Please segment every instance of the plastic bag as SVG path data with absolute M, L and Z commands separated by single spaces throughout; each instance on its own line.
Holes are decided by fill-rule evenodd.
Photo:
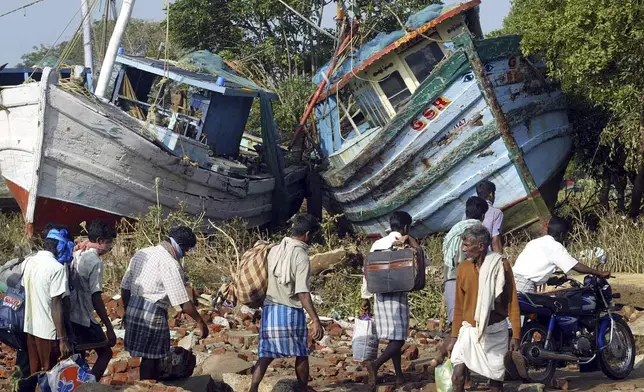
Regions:
M 38 384 L 41 392 L 72 392 L 82 385 L 88 383 L 96 383 L 96 379 L 91 373 L 89 367 L 79 354 L 75 354 L 70 357 L 58 363 L 48 372 L 40 374 L 38 378 Z
M 356 319 L 353 332 L 352 344 L 353 360 L 360 362 L 373 360 L 377 358 L 379 341 L 375 332 L 375 326 L 372 320 L 368 319 Z
M 437 392 L 452 392 L 452 384 L 453 366 L 449 358 L 444 363 L 440 365 L 435 368 L 435 380 Z

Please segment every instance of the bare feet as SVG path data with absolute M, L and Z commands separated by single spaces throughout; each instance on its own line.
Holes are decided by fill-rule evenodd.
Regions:
M 372 361 L 368 361 L 364 363 L 364 366 L 368 373 L 368 384 L 371 390 L 376 388 L 377 376 L 377 369 Z
M 473 383 L 471 377 L 471 375 L 468 369 L 466 369 L 465 374 L 465 378 L 464 389 L 467 390 L 472 388 L 473 387 Z

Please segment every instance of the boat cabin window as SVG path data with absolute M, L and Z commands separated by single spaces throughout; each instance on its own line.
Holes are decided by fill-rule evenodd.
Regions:
M 405 57 L 405 61 L 420 85 L 430 74 L 436 65 L 445 57 L 437 42 L 432 42 L 419 50 Z
M 398 71 L 395 71 L 386 77 L 378 82 L 379 85 L 385 95 L 394 109 L 396 109 L 402 105 L 411 96 L 411 92 L 405 83 L 401 75 Z

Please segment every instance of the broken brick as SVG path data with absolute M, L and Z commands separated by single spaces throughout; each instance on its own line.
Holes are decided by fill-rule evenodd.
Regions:
M 123 373 L 127 371 L 128 365 L 128 361 L 126 360 L 121 360 L 114 362 L 114 373 Z
M 133 358 L 129 358 L 127 362 L 127 366 L 130 368 L 136 368 L 140 367 L 141 362 L 141 358 L 139 357 L 131 357 Z
M 336 323 L 333 323 L 328 326 L 327 327 L 327 332 L 329 336 L 334 337 L 339 337 L 343 334 L 343 329 L 340 325 Z
M 427 323 L 427 330 L 431 332 L 436 332 L 439 330 L 440 326 L 440 325 L 439 321 L 433 319 L 429 319 Z
M 128 378 L 127 374 L 123 373 L 118 373 L 113 376 L 111 381 L 111 385 L 122 385 L 128 382 Z
M 339 369 L 332 367 L 330 368 L 325 369 L 325 376 L 330 377 L 337 376 L 339 372 Z
M 343 360 L 342 358 L 337 355 L 330 355 L 332 356 L 328 356 L 327 360 L 333 365 L 336 365 Z
M 138 381 L 140 378 L 140 368 L 134 368 L 127 371 L 127 378 L 129 382 L 136 381 Z
M 419 355 L 419 350 L 417 346 L 415 345 L 410 345 L 403 353 L 403 359 L 409 360 L 409 361 L 418 359 Z

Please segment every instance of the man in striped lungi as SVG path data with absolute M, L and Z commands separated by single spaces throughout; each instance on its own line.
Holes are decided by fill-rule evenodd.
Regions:
M 403 383 L 404 379 L 401 364 L 402 348 L 408 336 L 409 322 L 408 292 L 397 292 L 399 293 L 376 294 L 374 299 L 375 311 L 375 321 L 377 337 L 381 340 L 389 340 L 388 345 L 379 357 L 374 361 L 365 364 L 369 377 L 369 383 L 372 388 L 376 386 L 376 380 L 378 369 L 386 362 L 391 359 L 395 370 L 397 383 Z M 412 247 L 420 250 L 420 246 L 415 239 L 408 235 L 412 222 L 412 217 L 405 211 L 395 211 L 390 217 L 390 234 L 374 243 L 369 252 L 391 249 L 395 243 L 406 243 Z M 363 278 L 362 294 L 364 310 L 368 312 L 370 307 L 368 302 L 371 295 L 366 288 L 366 280 Z
M 308 388 L 309 371 L 308 352 L 308 332 L 304 310 L 308 313 L 313 322 L 312 329 L 312 340 L 319 340 L 323 335 L 323 329 L 312 302 L 309 285 L 310 267 L 308 248 L 313 235 L 320 228 L 316 218 L 308 214 L 295 216 L 291 236 L 284 238 L 280 244 L 272 248 L 268 256 L 268 283 L 267 294 L 263 306 L 258 354 L 259 359 L 255 365 L 250 392 L 256 392 L 270 363 L 276 358 L 289 357 L 296 357 L 295 367 L 299 391 L 306 392 Z

